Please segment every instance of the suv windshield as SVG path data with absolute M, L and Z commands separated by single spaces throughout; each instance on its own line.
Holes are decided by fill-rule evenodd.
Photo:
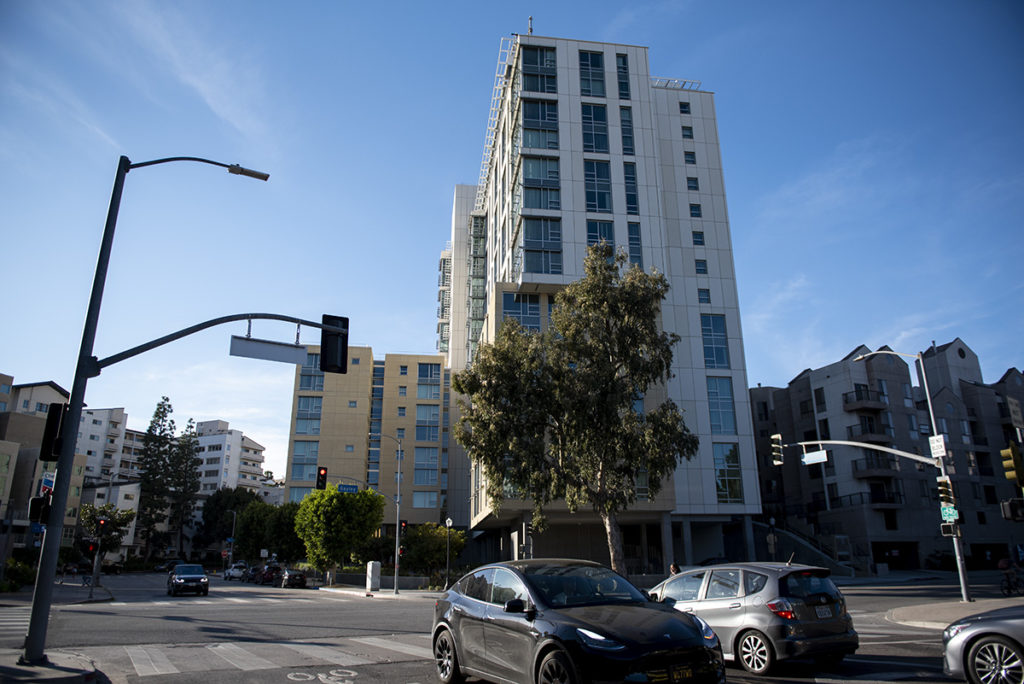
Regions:
M 202 566 L 196 565 L 191 565 L 179 564 L 174 571 L 176 575 L 197 574 L 205 574 Z
M 621 576 L 606 568 L 598 566 L 571 566 L 554 565 L 530 567 L 523 570 L 526 580 L 544 602 L 552 607 L 619 602 L 641 602 L 646 601 L 645 597 L 631 584 Z

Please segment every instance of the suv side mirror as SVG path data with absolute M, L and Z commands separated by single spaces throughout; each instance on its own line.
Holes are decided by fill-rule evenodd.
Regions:
M 518 598 L 511 599 L 504 604 L 504 611 L 508 613 L 521 613 L 525 612 L 525 604 L 523 600 Z

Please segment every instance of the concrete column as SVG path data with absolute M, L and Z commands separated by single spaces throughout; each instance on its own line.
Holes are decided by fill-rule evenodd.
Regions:
M 692 529 L 691 522 L 688 518 L 681 521 L 681 530 L 683 537 L 683 546 L 684 554 L 683 565 L 693 565 L 695 564 L 692 540 Z
M 675 560 L 674 548 L 672 534 L 672 521 L 670 513 L 663 513 L 661 517 L 661 535 L 663 563 L 665 567 L 660 569 L 660 572 L 668 573 L 668 566 Z

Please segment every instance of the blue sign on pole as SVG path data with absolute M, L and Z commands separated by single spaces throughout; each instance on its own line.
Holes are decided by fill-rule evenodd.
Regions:
M 358 493 L 358 486 L 350 484 L 337 484 L 337 491 L 340 493 Z

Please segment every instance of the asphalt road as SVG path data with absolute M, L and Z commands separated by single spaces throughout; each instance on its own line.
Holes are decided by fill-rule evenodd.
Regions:
M 343 593 L 246 585 L 214 578 L 209 596 L 166 597 L 162 574 L 103 578 L 116 600 L 96 603 L 54 605 L 48 630 L 47 649 L 71 651 L 90 657 L 110 682 L 158 684 L 209 681 L 259 683 L 300 681 L 407 684 L 435 682 L 429 640 L 434 594 L 404 592 L 397 598 L 386 593 L 370 598 L 358 592 Z M 807 663 L 784 663 L 769 677 L 754 677 L 733 666 L 727 673 L 730 681 L 770 684 L 785 682 L 893 681 L 948 682 L 941 670 L 941 631 L 896 624 L 889 619 L 892 607 L 957 598 L 959 589 L 953 582 L 930 581 L 886 586 L 843 587 L 861 639 L 860 651 L 831 670 L 820 670 Z M 5 633 L 0 629 L 0 646 L 18 648 L 24 630 Z M 0 599 L 0 623 L 17 612 L 18 606 Z M 995 595 L 992 587 L 974 587 L 980 598 Z

